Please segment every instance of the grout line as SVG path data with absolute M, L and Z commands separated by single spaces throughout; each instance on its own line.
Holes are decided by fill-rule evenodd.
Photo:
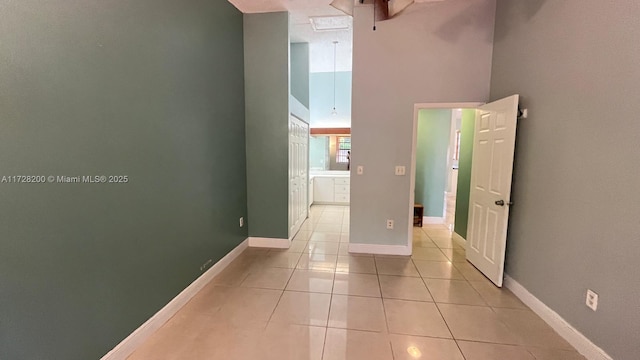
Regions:
M 455 343 L 460 353 L 463 357 L 466 360 L 466 357 L 463 352 L 453 334 L 450 327 L 442 313 L 431 291 L 427 285 L 423 276 L 421 275 L 420 277 L 425 287 L 429 293 L 437 310 L 446 326 L 451 336 L 451 338 Z M 415 267 L 415 264 L 411 258 L 412 263 Z
M 384 298 L 382 294 L 382 288 L 380 280 L 380 276 L 377 265 L 377 261 L 374 255 L 374 264 L 376 271 L 376 275 L 380 292 L 380 296 L 382 304 L 383 312 L 383 313 L 385 320 L 386 333 L 388 334 L 390 333 L 389 326 L 389 321 L 387 315 L 385 303 Z M 393 347 L 392 349 L 392 357 L 393 355 Z
M 325 329 L 323 341 L 323 345 L 321 353 L 321 355 L 320 359 L 322 359 L 324 358 L 324 354 L 326 346 L 327 337 L 328 333 L 328 327 L 325 327 Z
M 272 311 L 267 322 L 267 326 L 270 323 L 273 316 L 281 301 L 285 291 L 290 281 L 292 276 L 295 271 L 295 267 L 291 272 L 284 287 L 276 304 L 276 305 Z
M 276 305 L 272 311 L 270 315 L 268 320 L 267 321 L 267 326 L 270 322 L 271 324 L 271 321 L 276 309 L 277 309 L 283 296 L 284 292 L 284 290 L 282 290 L 280 296 Z M 265 327 L 266 329 L 266 326 Z
M 432 293 L 426 283 L 425 279 L 422 275 L 418 270 L 416 265 L 415 264 L 414 259 L 411 259 L 411 261 L 414 266 L 418 272 L 421 280 L 428 292 L 433 302 L 434 303 L 435 303 L 435 299 Z
M 333 272 L 333 277 L 331 291 L 329 301 L 329 308 L 327 314 L 327 320 L 325 328 L 325 336 L 324 338 L 321 359 L 325 358 L 324 357 L 326 347 L 326 343 L 328 335 L 329 323 L 333 300 L 333 294 L 335 286 L 336 271 Z M 337 266 L 337 255 L 336 257 L 336 268 Z
M 451 335 L 451 337 L 455 343 L 459 351 L 466 360 L 466 357 L 462 351 L 462 350 L 458 342 L 458 339 L 456 339 L 451 330 L 449 325 L 446 320 L 441 311 L 438 304 L 434 302 L 435 306 L 443 320 L 449 331 Z
M 387 333 L 388 343 L 391 350 L 392 359 L 394 360 L 396 359 L 394 351 L 393 342 L 392 344 L 391 334 Z
M 324 358 L 325 351 L 326 347 L 326 343 L 328 336 L 329 324 L 330 320 L 330 316 L 333 305 L 333 301 L 335 286 L 338 256 L 339 256 L 339 248 L 338 250 L 338 254 L 336 254 L 336 261 L 332 273 L 332 284 L 330 296 L 329 301 L 329 309 L 327 313 L 327 320 L 325 330 L 325 337 L 323 345 L 322 354 L 322 358 Z M 340 226 L 342 229 L 342 221 L 340 221 Z M 338 248 L 340 245 L 340 241 L 338 241 Z

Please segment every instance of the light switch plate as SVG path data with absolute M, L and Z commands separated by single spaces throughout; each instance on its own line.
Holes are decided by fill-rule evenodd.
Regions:
M 364 171 L 364 167 L 362 166 L 357 166 L 357 175 L 363 175 Z
M 588 289 L 587 288 L 586 299 L 586 306 L 590 308 L 594 311 L 596 311 L 598 306 L 598 294 L 593 291 L 594 290 Z
M 406 174 L 406 170 L 405 166 L 396 166 L 395 169 L 395 175 L 398 176 L 404 176 Z

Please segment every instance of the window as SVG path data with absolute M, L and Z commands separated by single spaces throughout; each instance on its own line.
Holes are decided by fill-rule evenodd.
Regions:
M 348 156 L 349 158 L 349 153 L 351 149 L 351 137 L 337 137 L 336 150 L 336 163 L 348 163 L 349 161 Z

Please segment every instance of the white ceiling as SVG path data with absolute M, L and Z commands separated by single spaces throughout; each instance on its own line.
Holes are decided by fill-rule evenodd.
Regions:
M 229 0 L 234 6 L 244 13 L 257 13 L 281 11 L 288 11 L 290 15 L 290 34 L 291 42 L 308 42 L 310 49 L 310 72 L 334 72 L 334 46 L 333 41 L 338 41 L 336 48 L 336 71 L 352 71 L 352 29 L 339 31 L 329 31 L 317 32 L 313 30 L 309 21 L 310 16 L 339 16 L 344 14 L 340 11 L 330 6 L 331 0 Z

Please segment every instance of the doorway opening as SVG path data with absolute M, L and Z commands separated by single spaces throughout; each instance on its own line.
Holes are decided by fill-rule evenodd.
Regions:
M 466 214 L 468 207 L 468 184 L 471 168 L 471 154 L 468 150 L 469 144 L 468 134 L 473 134 L 473 124 L 476 108 L 483 103 L 460 103 L 422 103 L 414 105 L 414 118 L 412 152 L 412 165 L 410 203 L 410 214 L 413 219 L 415 204 L 421 204 L 424 209 L 422 222 L 428 226 L 438 224 L 436 228 L 440 231 L 449 231 L 462 247 L 466 231 Z M 410 229 L 407 242 L 409 247 L 413 249 L 413 238 L 414 230 Z M 466 192 L 463 185 L 459 187 L 460 181 L 467 185 Z M 459 217 L 456 221 L 456 212 Z
M 511 203 L 511 188 L 518 109 L 519 95 L 514 95 L 486 104 L 450 104 L 446 107 L 441 104 L 417 104 L 414 108 L 414 125 L 410 203 L 410 207 L 414 206 L 416 195 L 416 153 L 418 133 L 418 125 L 422 109 L 432 109 L 469 108 L 473 109 L 469 114 L 469 120 L 473 120 L 470 159 L 468 184 L 463 182 L 462 176 L 458 177 L 456 208 L 456 216 L 469 216 L 465 221 L 455 220 L 453 231 L 448 233 L 450 245 L 455 242 L 464 244 L 465 258 L 500 288 L 503 283 L 509 213 Z M 434 202 L 438 201 L 439 193 L 425 199 Z M 463 120 L 460 141 L 464 144 L 465 140 Z M 461 204 L 461 194 L 468 195 L 468 202 Z M 446 134 L 433 143 L 441 142 L 447 143 Z M 409 247 L 413 252 L 413 235 L 408 240 Z M 460 162 L 465 152 L 460 148 Z M 449 151 L 449 156 L 457 151 Z
M 415 203 L 421 207 L 423 218 L 416 219 L 418 223 L 435 224 L 441 224 L 453 232 L 454 227 L 456 194 L 462 133 L 462 125 L 463 109 L 420 109 L 418 115 L 416 155 Z M 474 111 L 465 109 L 464 114 L 466 119 L 473 121 Z M 473 132 L 468 123 L 464 136 L 465 140 Z M 465 157 L 467 153 L 463 153 L 463 165 L 468 166 L 470 164 Z

